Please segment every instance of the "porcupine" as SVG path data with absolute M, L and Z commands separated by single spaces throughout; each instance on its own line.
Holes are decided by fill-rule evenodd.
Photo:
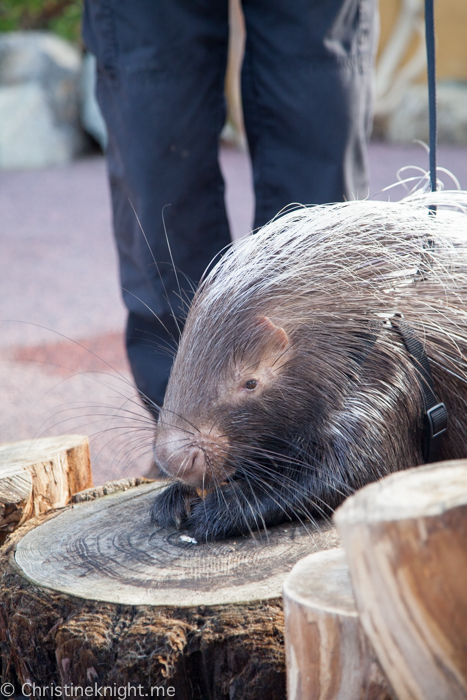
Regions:
M 283 215 L 230 248 L 200 284 L 190 308 L 156 428 L 154 456 L 161 469 L 175 481 L 154 501 L 150 517 L 162 526 L 185 526 L 196 539 L 215 539 L 254 532 L 288 520 L 328 516 L 349 493 L 391 472 L 423 463 L 422 439 L 424 404 L 421 374 L 393 320 L 401 317 L 423 345 L 431 367 L 436 393 L 448 410 L 449 424 L 438 459 L 467 457 L 467 192 L 416 193 L 398 203 L 363 201 L 298 208 Z M 431 214 L 426 207 L 435 205 L 458 210 Z

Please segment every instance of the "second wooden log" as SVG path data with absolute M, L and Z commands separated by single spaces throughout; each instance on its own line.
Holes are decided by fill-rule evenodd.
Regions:
M 342 548 L 310 554 L 296 564 L 284 582 L 283 596 L 284 602 L 288 700 L 355 700 L 361 698 L 370 698 L 374 700 L 389 700 L 388 684 L 358 619 L 345 552 Z
M 356 602 L 362 624 L 393 687 L 399 700 L 466 700 L 467 690 L 467 460 L 459 460 L 415 468 L 394 474 L 364 488 L 346 501 L 336 512 L 335 521 L 348 556 Z

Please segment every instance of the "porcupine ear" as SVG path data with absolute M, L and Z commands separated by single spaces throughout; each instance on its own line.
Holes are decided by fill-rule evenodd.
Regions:
M 286 331 L 282 327 L 276 326 L 267 316 L 262 316 L 257 318 L 257 328 L 261 334 L 261 339 L 270 354 L 274 354 L 284 352 L 289 345 L 290 341 Z

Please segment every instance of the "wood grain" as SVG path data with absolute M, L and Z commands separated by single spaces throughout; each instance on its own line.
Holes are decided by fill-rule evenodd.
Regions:
M 288 700 L 354 700 L 360 698 L 371 698 L 375 700 L 390 700 L 388 684 L 359 621 L 351 584 L 350 574 L 343 549 L 339 548 L 309 555 L 296 564 L 284 582 L 285 639 L 286 643 Z
M 467 460 L 459 460 L 420 467 L 395 474 L 366 487 L 346 501 L 336 513 L 335 520 L 348 555 L 356 601 L 362 623 L 399 700 L 466 700 L 467 691 Z
M 320 531 L 308 529 L 296 522 L 270 529 L 267 536 L 241 537 L 214 543 L 193 544 L 180 538 L 188 535 L 182 531 L 165 531 L 152 524 L 149 518 L 150 503 L 162 486 L 158 482 L 104 497 L 89 503 L 79 503 L 27 534 L 17 545 L 15 556 L 17 564 L 28 578 L 36 584 L 84 598 L 133 605 L 170 605 L 185 606 L 232 603 L 280 597 L 284 576 L 298 560 L 308 553 L 337 545 L 337 535 L 329 524 Z
M 68 503 L 72 495 L 81 490 L 92 486 L 92 481 L 88 438 L 80 435 L 67 435 L 59 437 L 44 438 L 0 445 L 0 544 L 4 541 L 7 535 L 27 520 L 51 509 L 63 507 Z

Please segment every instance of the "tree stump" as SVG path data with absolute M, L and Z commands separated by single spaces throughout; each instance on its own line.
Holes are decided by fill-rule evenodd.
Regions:
M 295 523 L 279 526 L 256 538 L 241 537 L 215 543 L 194 544 L 184 531 L 164 531 L 149 522 L 149 506 L 161 484 L 153 483 L 72 506 L 25 525 L 22 530 L 14 533 L 2 551 L 0 589 L 0 645 L 4 678 L 50 685 L 95 687 L 103 684 L 118 687 L 141 684 L 150 697 L 153 687 L 161 688 L 159 697 L 175 697 L 179 700 L 285 699 L 285 668 L 281 590 L 285 575 L 298 560 L 310 552 L 337 546 L 337 532 L 328 524 L 318 530 Z
M 284 601 L 288 700 L 355 700 L 361 698 L 376 700 L 390 700 L 389 687 L 371 646 L 360 624 L 353 594 L 349 570 L 343 549 L 339 548 L 309 555 L 296 564 L 285 580 L 283 593 Z
M 92 480 L 89 450 L 89 443 L 87 437 L 79 435 L 67 435 L 59 437 L 51 437 L 0 445 L 0 545 L 4 542 L 9 533 L 29 519 L 49 510 L 65 506 L 75 493 L 92 486 Z
M 356 602 L 364 628 L 399 700 L 464 700 L 467 696 L 467 459 L 420 467 L 397 473 L 364 488 L 345 502 L 336 512 L 335 520 L 348 556 Z

